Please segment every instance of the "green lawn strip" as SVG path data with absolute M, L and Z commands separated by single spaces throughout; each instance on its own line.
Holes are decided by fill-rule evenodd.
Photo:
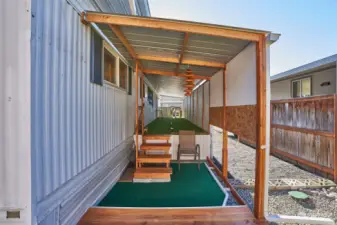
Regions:
M 189 207 L 212 206 L 221 206 L 225 196 L 221 189 L 218 186 L 216 182 L 209 173 L 205 165 L 202 163 L 200 171 L 197 168 L 197 164 L 181 164 L 181 169 L 179 172 L 177 164 L 172 164 L 173 172 L 171 178 L 171 182 L 163 183 L 142 183 L 118 182 L 107 195 L 99 204 L 99 206 L 120 207 Z
M 146 134 L 178 134 L 179 129 L 180 130 L 194 130 L 197 134 L 200 133 L 207 133 L 203 129 L 194 124 L 188 120 L 183 118 L 175 118 L 177 119 L 171 118 L 158 118 L 156 119 L 146 126 L 148 130 Z M 171 122 L 172 124 L 173 129 L 169 129 L 171 128 Z

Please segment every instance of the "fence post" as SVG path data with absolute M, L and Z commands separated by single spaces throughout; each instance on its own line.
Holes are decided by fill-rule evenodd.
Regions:
M 334 152 L 334 159 L 333 172 L 333 176 L 334 182 L 337 182 L 337 140 L 336 136 L 337 126 L 337 96 L 335 93 L 334 95 L 334 102 L 333 100 L 334 108 L 333 112 L 334 126 L 334 131 L 333 129 L 334 135 L 334 142 L 335 140 L 334 147 L 335 147 Z

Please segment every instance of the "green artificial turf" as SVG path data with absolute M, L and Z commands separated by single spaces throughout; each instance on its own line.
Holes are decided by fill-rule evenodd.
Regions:
M 156 119 L 146 126 L 148 130 L 146 134 L 178 134 L 179 129 L 180 130 L 193 130 L 197 133 L 203 133 L 207 132 L 205 131 L 188 120 L 183 118 L 158 118 Z M 172 127 L 173 129 L 170 128 Z
M 204 164 L 201 164 L 200 172 L 195 164 L 181 164 L 181 171 L 178 170 L 178 164 L 172 164 L 173 173 L 171 177 L 171 182 L 163 183 L 142 183 L 118 182 L 99 204 L 99 206 L 120 207 L 190 207 L 213 206 L 221 206 L 223 202 L 225 195 L 212 177 Z

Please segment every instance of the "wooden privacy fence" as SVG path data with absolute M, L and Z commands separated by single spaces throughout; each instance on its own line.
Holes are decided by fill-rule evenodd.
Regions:
M 311 170 L 316 170 L 327 176 L 332 177 L 337 181 L 337 166 L 336 141 L 335 134 L 337 121 L 336 116 L 336 95 L 321 96 L 304 98 L 281 100 L 271 101 L 271 153 L 295 162 L 299 165 L 307 168 Z

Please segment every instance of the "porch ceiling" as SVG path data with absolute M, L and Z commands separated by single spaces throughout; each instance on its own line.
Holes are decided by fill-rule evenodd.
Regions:
M 178 76 L 184 77 L 186 69 L 191 69 L 195 79 L 208 79 L 220 69 L 224 68 L 228 62 L 244 49 L 247 45 L 253 41 L 257 41 L 262 37 L 272 34 L 267 31 L 263 31 L 232 27 L 183 21 L 162 19 L 150 17 L 140 17 L 121 15 L 92 12 L 85 12 L 82 16 L 83 21 L 96 23 L 103 32 L 130 64 L 134 65 L 137 60 L 140 65 L 141 71 L 146 74 L 152 84 L 156 87 L 158 92 L 164 94 L 184 95 L 183 89 L 184 79 Z M 154 78 L 159 75 L 164 75 L 165 77 Z

